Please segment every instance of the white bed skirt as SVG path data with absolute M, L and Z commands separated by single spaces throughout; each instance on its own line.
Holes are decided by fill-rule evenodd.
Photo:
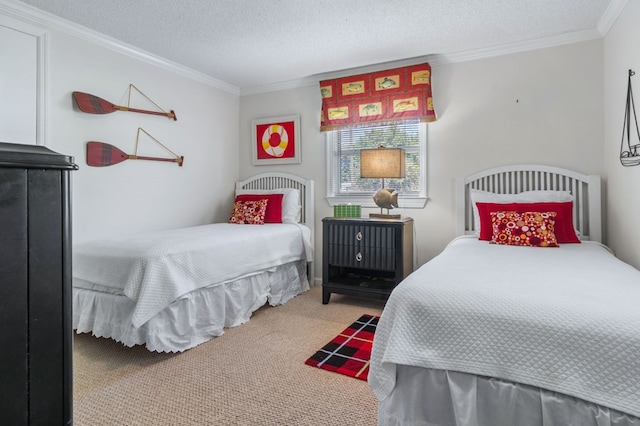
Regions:
M 73 289 L 73 328 L 79 333 L 91 333 L 95 336 L 111 338 L 129 347 L 136 345 L 145 345 L 148 350 L 162 352 L 180 352 L 196 346 L 224 333 L 224 328 L 237 326 L 248 321 L 255 310 L 268 303 L 272 306 L 283 304 L 295 296 L 309 289 L 305 260 L 282 265 L 267 271 L 231 282 L 213 285 L 187 294 L 174 302 L 138 329 L 131 324 L 135 302 L 123 295 L 114 294 L 76 288 Z
M 421 368 L 413 366 L 397 365 L 397 383 L 402 385 L 396 387 L 389 396 L 378 404 L 378 426 L 553 426 L 568 425 L 591 426 L 640 426 L 640 419 L 576 398 L 530 386 L 492 378 L 483 377 L 465 373 Z

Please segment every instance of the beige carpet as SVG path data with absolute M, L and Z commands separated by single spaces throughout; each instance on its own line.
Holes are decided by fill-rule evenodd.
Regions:
M 321 288 L 317 286 L 281 306 L 262 308 L 255 312 L 250 321 L 238 327 L 227 329 L 224 335 L 180 354 L 161 354 L 147 351 L 142 347 L 127 348 L 109 339 L 98 339 L 86 334 L 76 335 L 74 345 L 74 422 L 75 426 L 123 425 L 355 425 L 371 426 L 376 424 L 376 400 L 365 381 L 305 365 L 304 361 L 362 314 L 380 315 L 383 302 L 332 294 L 329 305 L 321 305 Z

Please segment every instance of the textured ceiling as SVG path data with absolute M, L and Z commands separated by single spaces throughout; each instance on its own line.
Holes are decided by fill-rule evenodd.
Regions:
M 291 81 L 347 69 L 438 54 L 452 54 L 586 31 L 595 31 L 611 0 L 261 0 L 21 0 L 21 2 L 127 43 L 144 51 L 187 67 L 242 89 Z

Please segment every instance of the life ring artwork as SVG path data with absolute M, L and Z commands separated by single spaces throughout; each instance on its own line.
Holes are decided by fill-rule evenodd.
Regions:
M 623 131 L 620 152 L 620 162 L 625 167 L 640 165 L 640 132 L 637 121 L 631 83 L 631 77 L 635 75 L 634 71 L 630 69 L 628 73 L 628 81 L 626 102 L 625 109 L 625 115 L 623 125 Z M 633 114 L 633 124 L 635 127 L 635 140 L 632 142 L 634 136 L 631 132 L 632 122 L 631 124 Z
M 275 117 L 252 120 L 252 148 L 253 154 L 252 159 L 254 165 L 280 164 L 293 164 L 301 162 L 299 127 L 300 125 L 300 115 L 290 115 L 288 116 Z
M 287 151 L 289 138 L 289 134 L 284 126 L 277 124 L 267 126 L 262 135 L 262 148 L 264 152 L 262 156 L 266 153 L 270 157 L 280 158 L 284 156 Z

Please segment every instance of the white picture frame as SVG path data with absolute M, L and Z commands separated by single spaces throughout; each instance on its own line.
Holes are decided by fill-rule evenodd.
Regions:
M 294 164 L 301 163 L 300 115 L 287 115 L 281 116 L 256 119 L 251 121 L 252 130 L 252 137 L 251 141 L 252 149 L 252 165 L 261 165 Z

